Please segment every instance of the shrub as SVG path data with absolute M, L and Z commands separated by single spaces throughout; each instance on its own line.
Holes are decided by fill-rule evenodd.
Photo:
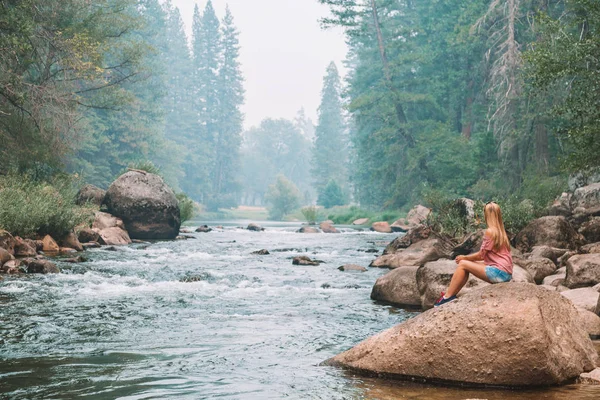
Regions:
M 48 181 L 37 181 L 26 175 L 9 175 L 0 177 L 0 227 L 18 236 L 29 237 L 42 236 L 48 234 L 54 237 L 61 237 L 70 231 L 76 226 L 85 222 L 91 222 L 96 207 L 92 206 L 79 207 L 74 203 L 77 190 L 76 182 L 73 177 L 66 176 L 54 178 Z
M 196 214 L 197 208 L 195 202 L 184 193 L 175 194 L 179 204 L 181 223 L 192 219 Z
M 319 216 L 319 208 L 313 205 L 312 206 L 302 207 L 301 212 L 304 217 L 309 224 L 312 225 L 316 224 L 317 221 Z
M 158 175 L 161 175 L 161 170 L 159 166 L 157 166 L 152 162 L 148 160 L 144 160 L 140 161 L 134 162 L 128 164 L 128 169 L 135 169 Z M 123 171 L 123 173 L 127 172 L 128 171 Z
M 283 175 L 278 175 L 275 184 L 270 185 L 265 198 L 267 202 L 271 204 L 269 208 L 269 216 L 271 219 L 280 220 L 286 215 L 298 207 L 302 197 L 300 192 L 296 186 Z
M 330 180 L 326 186 L 320 194 L 319 193 L 318 204 L 323 206 L 326 208 L 331 208 L 335 206 L 340 206 L 345 204 L 346 202 L 341 186 L 334 180 Z

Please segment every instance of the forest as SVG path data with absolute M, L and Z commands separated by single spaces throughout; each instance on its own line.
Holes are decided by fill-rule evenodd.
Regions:
M 600 74 L 600 4 L 594 0 L 318 0 L 331 11 L 321 22 L 323 28 L 343 27 L 349 48 L 343 77 L 334 62 L 325 70 L 317 121 L 313 122 L 302 109 L 294 120 L 270 118 L 244 131 L 244 79 L 240 62 L 239 33 L 231 10 L 215 10 L 210 0 L 195 7 L 191 37 L 187 37 L 180 11 L 168 0 L 0 0 L 0 188 L 0 205 L 21 212 L 15 199 L 5 195 L 16 182 L 51 184 L 67 179 L 75 184 L 88 183 L 104 188 L 129 167 L 158 172 L 174 190 L 188 196 L 208 212 L 245 205 L 271 205 L 271 217 L 279 219 L 301 207 L 315 204 L 328 208 L 351 205 L 372 211 L 403 210 L 441 198 L 465 197 L 519 204 L 527 198 L 534 207 L 543 207 L 566 189 L 568 176 L 592 174 L 600 165 Z

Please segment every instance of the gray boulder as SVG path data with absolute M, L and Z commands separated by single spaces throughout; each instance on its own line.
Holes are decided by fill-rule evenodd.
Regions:
M 583 373 L 594 369 L 598 361 L 598 354 L 586 331 L 582 328 L 578 311 L 570 302 L 558 293 L 527 284 L 504 283 L 490 286 L 466 294 L 459 300 L 421 314 L 362 342 L 351 349 L 328 360 L 323 364 L 343 367 L 360 374 L 393 377 L 403 379 L 471 385 L 486 385 L 516 387 L 552 386 L 568 382 Z
M 570 206 L 574 210 L 581 208 L 588 211 L 585 213 L 593 213 L 595 210 L 600 208 L 600 182 L 596 182 L 586 186 L 581 187 L 575 190 L 571 198 Z
M 388 244 L 385 249 L 383 254 L 393 254 L 414 244 L 420 241 L 427 239 L 434 234 L 431 228 L 425 225 L 421 225 L 411 229 L 404 235 L 398 237 Z
M 589 220 L 581 225 L 579 232 L 586 238 L 587 242 L 591 243 L 600 242 L 600 217 L 594 217 Z
M 584 287 L 586 288 L 581 288 L 563 291 L 559 293 L 569 299 L 577 307 L 591 312 L 595 312 L 600 297 L 600 293 L 590 287 Z
M 160 176 L 142 171 L 129 171 L 121 176 L 111 184 L 106 194 L 104 202 L 109 213 L 123 220 L 129 236 L 134 239 L 175 239 L 178 235 L 181 223 L 179 205 L 174 193 L 165 183 Z
M 515 239 L 517 249 L 523 252 L 529 252 L 535 246 L 545 245 L 551 247 L 571 249 L 577 248 L 581 240 L 580 236 L 566 219 L 561 216 L 547 216 L 532 221 L 520 232 L 517 235 Z
M 132 243 L 127 231 L 124 228 L 124 224 L 122 220 L 107 213 L 101 212 L 96 212 L 94 221 L 92 225 L 92 230 L 99 234 L 100 243 L 111 246 L 118 245 L 126 245 Z
M 397 252 L 393 254 L 389 254 L 381 256 L 374 260 L 370 265 L 371 267 L 388 268 L 392 269 L 402 266 L 421 266 L 428 262 L 450 257 L 452 251 L 452 247 L 442 240 L 437 238 L 430 238 L 416 243 L 403 250 Z
M 106 191 L 99 188 L 95 186 L 90 184 L 86 184 L 81 188 L 77 194 L 76 199 L 76 205 L 83 205 L 89 203 L 99 206 L 101 205 L 105 197 Z
M 388 303 L 403 307 L 408 306 L 408 307 L 421 306 L 421 299 L 417 283 L 416 274 L 419 267 L 413 266 L 403 266 L 395 269 L 377 279 L 371 293 L 371 299 Z
M 571 289 L 594 285 L 600 283 L 600 254 L 583 254 L 572 256 L 566 263 L 566 278 L 563 284 Z
M 542 284 L 543 280 L 548 276 L 552 275 L 556 272 L 557 268 L 555 264 L 548 258 L 536 257 L 537 258 L 522 259 L 516 262 L 518 265 L 526 270 L 537 284 Z

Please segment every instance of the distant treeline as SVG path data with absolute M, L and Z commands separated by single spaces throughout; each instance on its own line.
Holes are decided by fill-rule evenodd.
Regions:
M 363 206 L 397 208 L 416 203 L 435 190 L 449 195 L 482 198 L 514 196 L 531 197 L 543 189 L 553 193 L 563 187 L 565 173 L 589 169 L 600 164 L 600 90 L 600 3 L 596 0 L 452 0 L 445 1 L 319 0 L 331 7 L 331 17 L 322 22 L 327 26 L 335 25 L 344 27 L 350 48 L 346 96 L 347 106 L 351 116 L 351 181 L 355 198 Z

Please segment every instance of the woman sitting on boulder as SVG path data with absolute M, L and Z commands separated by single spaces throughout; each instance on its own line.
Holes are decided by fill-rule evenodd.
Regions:
M 467 256 L 459 256 L 455 258 L 458 265 L 447 290 L 435 304 L 436 307 L 457 299 L 457 295 L 467 282 L 471 274 L 489 283 L 500 283 L 510 281 L 512 277 L 513 265 L 510 249 L 510 243 L 504 227 L 500 206 L 494 202 L 488 202 L 484 208 L 484 217 L 488 228 L 485 232 L 482 245 L 480 251 L 474 254 Z

